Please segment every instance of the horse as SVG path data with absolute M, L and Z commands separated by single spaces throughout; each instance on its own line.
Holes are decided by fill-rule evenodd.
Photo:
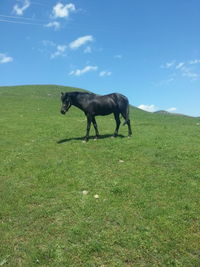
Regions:
M 86 143 L 89 139 L 89 135 L 91 124 L 92 122 L 94 127 L 96 135 L 95 138 L 96 140 L 99 136 L 99 133 L 96 121 L 94 116 L 103 115 L 101 116 L 112 114 L 113 112 L 116 123 L 116 126 L 113 137 L 117 137 L 120 124 L 120 113 L 125 120 L 124 125 L 127 124 L 128 126 L 128 136 L 130 137 L 132 134 L 131 126 L 129 116 L 129 102 L 127 97 L 121 94 L 117 93 L 113 93 L 106 95 L 98 95 L 91 93 L 84 92 L 80 92 L 74 91 L 76 92 L 71 92 L 61 93 L 61 99 L 62 105 L 60 113 L 64 115 L 69 109 L 72 105 L 82 110 L 85 114 L 87 118 L 87 124 L 86 133 L 84 140 Z

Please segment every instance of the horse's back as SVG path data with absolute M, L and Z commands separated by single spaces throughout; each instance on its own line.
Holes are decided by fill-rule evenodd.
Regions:
M 76 101 L 83 104 L 81 104 L 81 109 L 86 113 L 88 113 L 96 115 L 107 115 L 111 113 L 122 112 L 122 111 L 127 109 L 128 104 L 128 100 L 127 97 L 121 94 L 117 93 L 113 93 L 105 95 L 99 95 L 91 93 L 83 92 L 77 92 L 75 93 L 76 97 Z

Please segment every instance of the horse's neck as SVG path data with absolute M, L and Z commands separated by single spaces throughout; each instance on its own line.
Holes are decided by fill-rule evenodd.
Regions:
M 70 103 L 78 108 L 83 110 L 84 102 L 84 98 L 83 98 L 79 95 L 73 95 L 72 98 L 72 103 Z

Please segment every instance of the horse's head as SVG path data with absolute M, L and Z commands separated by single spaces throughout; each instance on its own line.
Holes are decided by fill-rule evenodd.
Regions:
M 62 114 L 64 115 L 69 109 L 71 107 L 71 103 L 70 98 L 68 94 L 69 93 L 61 93 L 61 100 L 62 104 L 61 111 L 60 110 L 61 114 Z

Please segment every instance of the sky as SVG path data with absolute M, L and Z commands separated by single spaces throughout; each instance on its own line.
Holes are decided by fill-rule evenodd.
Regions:
M 162 110 L 194 116 L 200 116 L 200 0 L 125 0 L 121 1 L 117 0 L 37 0 L 0 0 L 0 86 L 7 86 L 33 84 L 55 84 L 82 88 L 98 94 L 106 94 L 114 92 L 122 93 L 128 97 L 130 104 L 151 112 Z

